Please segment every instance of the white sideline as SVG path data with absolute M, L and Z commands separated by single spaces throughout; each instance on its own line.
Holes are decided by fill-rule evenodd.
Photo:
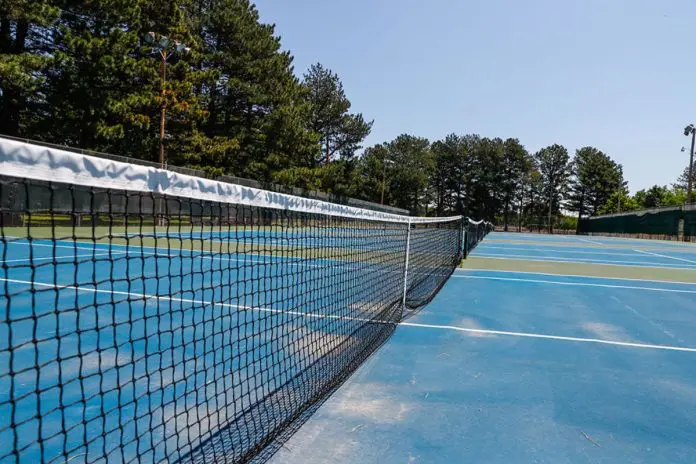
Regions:
M 536 279 L 530 279 L 512 278 L 488 276 L 477 276 L 453 275 L 453 278 L 491 280 L 502 281 L 521 282 L 538 283 L 554 285 L 592 287 L 625 289 L 638 290 L 659 292 L 696 294 L 696 290 L 671 289 L 665 288 L 619 285 L 572 282 L 555 281 Z
M 532 333 L 506 331 L 483 329 L 477 329 L 446 325 L 427 324 L 407 322 L 403 322 L 399 325 L 404 326 L 449 330 L 487 335 L 496 335 L 527 338 L 531 338 L 553 340 L 586 343 L 592 343 L 635 348 L 685 352 L 696 353 L 696 348 L 665 345 L 659 345 L 598 339 L 551 335 Z
M 545 257 L 537 257 L 537 258 L 525 256 L 515 258 L 510 255 L 504 256 L 474 254 L 472 258 L 500 259 L 503 260 L 544 262 L 557 263 L 562 263 L 583 264 L 603 266 L 621 266 L 636 267 L 629 262 L 615 261 L 595 261 L 560 259 L 545 259 Z M 660 266 L 658 265 L 646 265 L 642 262 L 637 262 L 634 264 L 639 264 L 641 268 L 671 269 L 676 270 L 696 270 L 696 267 L 678 267 L 667 265 Z
M 569 277 L 589 279 L 625 281 L 649 282 L 688 285 L 696 286 L 696 282 L 675 281 L 648 279 L 617 277 L 596 276 L 573 274 L 549 273 L 529 271 L 501 270 L 492 269 L 457 268 L 454 273 L 478 272 L 501 273 L 537 275 L 561 277 Z
M 684 258 L 675 257 L 646 251 L 637 249 L 635 249 L 636 252 L 654 256 L 676 260 L 689 263 L 696 264 L 696 261 L 684 259 Z
M 352 318 L 341 316 L 316 314 L 298 311 L 277 309 L 262 307 L 251 307 L 226 303 L 171 297 L 119 291 L 98 289 L 68 285 L 60 285 L 47 283 L 26 281 L 14 279 L 0 278 L 0 281 L 60 289 L 67 289 L 84 292 L 125 295 L 145 299 L 159 299 L 168 301 L 227 307 L 247 311 L 254 311 L 287 314 L 310 318 L 353 320 L 376 323 L 393 324 L 393 321 L 383 321 L 360 318 Z M 401 322 L 397 325 L 405 327 L 423 328 L 455 331 L 469 333 L 539 339 L 600 344 L 634 348 L 696 353 L 696 348 L 665 345 L 659 345 L 586 338 L 507 331 L 484 329 L 477 329 L 447 325 L 442 325 L 408 322 Z

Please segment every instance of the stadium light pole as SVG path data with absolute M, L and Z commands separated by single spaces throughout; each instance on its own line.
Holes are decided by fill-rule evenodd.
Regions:
M 179 42 L 171 39 L 165 36 L 160 36 L 158 40 L 155 32 L 148 32 L 144 37 L 145 44 L 151 47 L 153 53 L 157 53 L 161 56 L 160 69 L 160 96 L 161 100 L 160 115 L 159 154 L 159 162 L 162 168 L 166 168 L 164 149 L 164 144 L 166 120 L 166 68 L 168 59 L 175 53 L 188 53 L 191 49 Z
M 692 188 L 694 156 L 694 147 L 696 140 L 696 128 L 694 124 L 690 124 L 684 128 L 684 135 L 687 136 L 691 135 L 692 139 L 691 140 L 690 159 L 689 163 L 687 187 L 687 204 L 692 204 Z

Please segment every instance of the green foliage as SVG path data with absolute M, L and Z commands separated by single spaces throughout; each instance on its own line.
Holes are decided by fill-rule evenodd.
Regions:
M 637 204 L 640 209 L 661 207 L 666 206 L 678 206 L 683 205 L 686 201 L 686 191 L 678 188 L 671 189 L 666 186 L 655 185 L 648 189 L 636 192 L 635 199 Z
M 568 230 L 573 231 L 577 230 L 578 222 L 578 217 L 572 216 L 562 215 L 558 220 L 556 227 L 562 230 Z
M 427 139 L 404 134 L 387 144 L 388 159 L 391 163 L 390 172 L 388 178 L 390 197 L 394 206 L 411 210 L 413 214 L 424 214 L 428 208 L 425 199 L 430 177 L 434 169 L 434 162 L 429 143 Z
M 351 104 L 346 96 L 341 82 L 338 76 L 318 63 L 311 66 L 304 76 L 303 84 L 307 89 L 311 112 L 310 121 L 310 128 L 320 136 L 321 150 L 319 156 L 323 158 L 327 164 L 337 155 L 344 159 L 349 159 L 353 157 L 361 142 L 369 135 L 373 123 L 365 121 L 362 114 L 349 114 Z
M 40 91 L 45 81 L 45 69 L 52 61 L 52 46 L 49 33 L 54 27 L 60 11 L 52 0 L 3 0 L 0 4 L 0 127 L 3 133 L 10 135 L 20 135 L 35 118 L 42 100 Z
M 561 201 L 566 194 L 569 186 L 569 179 L 571 172 L 571 164 L 567 149 L 561 145 L 555 144 L 538 151 L 535 155 L 541 177 L 541 186 L 542 194 L 547 206 L 549 217 L 556 214 L 560 211 Z
M 508 220 L 510 211 L 515 201 L 520 195 L 524 184 L 525 174 L 531 170 L 533 162 L 529 154 L 517 139 L 510 138 L 504 142 L 503 151 L 503 156 L 502 181 L 500 187 L 500 192 L 502 196 L 503 208 L 503 219 L 504 229 L 508 231 Z
M 620 200 L 624 208 L 684 202 L 683 184 L 676 190 L 655 187 L 629 198 L 619 165 L 598 150 L 587 146 L 577 151 L 573 165 L 573 181 L 568 194 L 570 166 L 567 150 L 559 145 L 548 146 L 531 157 L 519 140 L 452 134 L 431 144 L 426 139 L 406 134 L 358 153 L 373 124 L 360 114 L 351 113 L 351 103 L 337 74 L 319 64 L 311 66 L 301 81 L 294 75 L 292 55 L 283 49 L 272 25 L 261 23 L 257 9 L 249 0 L 3 0 L 0 4 L 0 126 L 3 133 L 149 160 L 158 160 L 160 117 L 163 107 L 166 114 L 165 154 L 169 163 L 202 169 L 212 176 L 227 174 L 360 198 L 410 209 L 414 214 L 463 214 L 482 219 L 500 217 L 506 228 L 511 219 L 559 217 L 563 206 L 584 215 L 616 209 Z M 166 49 L 165 67 L 160 51 L 144 39 L 150 33 L 184 44 L 190 51 Z
M 654 185 L 648 189 L 644 189 L 637 192 L 634 196 L 630 196 L 627 189 L 624 187 L 611 196 L 603 207 L 599 209 L 598 214 L 609 214 L 633 211 L 644 209 L 653 208 L 675 206 L 680 206 L 686 203 L 687 195 L 685 190 L 677 187 L 669 188 L 665 186 Z
M 311 166 L 318 149 L 318 137 L 309 126 L 310 106 L 306 90 L 293 74 L 291 54 L 281 50 L 273 26 L 260 23 L 257 9 L 247 0 L 103 0 L 78 0 L 35 2 L 12 0 L 1 5 L 0 58 L 0 116 L 4 132 L 52 142 L 152 160 L 158 159 L 160 110 L 166 108 L 166 153 L 170 163 L 203 167 L 210 172 L 244 175 L 268 181 L 273 173 L 294 166 Z M 191 53 L 167 51 L 166 78 L 162 80 L 162 55 L 142 40 L 150 31 L 187 45 Z M 26 23 L 29 32 L 20 45 L 19 33 Z
M 351 197 L 358 196 L 356 189 L 357 182 L 354 177 L 357 175 L 356 168 L 356 163 L 350 160 L 337 160 L 329 164 L 311 168 L 309 167 L 293 167 L 280 171 L 273 176 L 273 180 L 278 183 L 285 185 L 297 187 L 307 190 L 315 190 L 333 194 L 343 197 Z
M 600 211 L 615 192 L 625 187 L 625 183 L 623 179 L 622 167 L 616 163 L 604 153 L 593 147 L 584 147 L 577 150 L 573 163 L 573 176 L 566 206 L 568 210 L 578 212 L 578 216 L 596 215 Z
M 676 182 L 671 187 L 676 188 L 686 191 L 688 189 L 689 169 L 688 164 L 684 169 L 682 173 L 678 178 Z M 692 175 L 692 188 L 696 190 L 696 161 L 691 173 Z

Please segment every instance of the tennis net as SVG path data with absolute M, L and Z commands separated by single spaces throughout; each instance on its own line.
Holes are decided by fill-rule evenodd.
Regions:
M 12 141 L 0 139 L 0 311 L 0 462 L 260 462 L 266 460 L 353 371 L 390 336 L 398 323 L 434 297 L 463 257 L 463 218 L 412 218 L 306 199 Z
M 468 257 L 470 252 L 491 232 L 494 230 L 494 225 L 491 223 L 483 220 L 475 221 L 469 218 L 464 218 L 464 247 L 463 256 L 464 258 Z

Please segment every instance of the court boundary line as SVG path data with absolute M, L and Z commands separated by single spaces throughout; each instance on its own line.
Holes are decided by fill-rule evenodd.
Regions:
M 494 272 L 520 274 L 527 274 L 551 276 L 564 277 L 572 277 L 592 279 L 613 280 L 648 282 L 664 283 L 696 286 L 696 282 L 673 281 L 653 279 L 627 278 L 625 277 L 611 277 L 595 276 L 575 274 L 565 274 L 551 273 L 527 271 L 500 270 L 494 269 L 459 268 L 457 268 L 454 273 L 473 272 Z
M 497 330 L 491 329 L 478 329 L 446 325 L 430 324 L 414 322 L 398 322 L 361 318 L 352 318 L 343 316 L 327 315 L 290 310 L 286 310 L 261 307 L 251 307 L 229 303 L 172 297 L 168 295 L 163 296 L 140 293 L 101 289 L 70 285 L 63 285 L 40 282 L 34 282 L 15 279 L 0 278 L 0 281 L 25 284 L 33 286 L 50 287 L 58 290 L 64 289 L 94 293 L 101 293 L 131 296 L 144 299 L 160 299 L 174 302 L 189 303 L 234 308 L 246 311 L 255 311 L 295 315 L 310 318 L 343 319 L 382 324 L 392 324 L 407 327 L 425 328 L 473 333 L 485 335 L 498 335 L 514 337 L 601 344 L 633 348 L 650 349 L 696 353 L 696 348 L 690 347 L 682 347 L 667 345 L 659 345 L 588 338 Z
M 625 264 L 619 264 L 596 262 L 576 261 L 549 259 L 527 259 L 513 258 L 502 256 L 472 254 L 471 257 L 476 258 L 495 259 L 519 261 L 547 262 L 554 263 L 586 264 L 589 265 L 608 266 L 636 267 L 635 265 Z M 642 265 L 638 267 L 648 268 L 682 270 L 695 271 L 696 267 L 691 267 L 683 268 L 685 267 L 664 266 Z M 525 258 L 534 258 L 532 257 L 522 257 Z
M 591 264 L 614 264 L 634 266 L 642 266 L 646 264 L 651 264 L 650 262 L 636 261 L 618 261 L 603 259 L 596 259 L 581 257 L 575 258 L 571 257 L 553 256 L 549 256 L 547 257 L 552 259 L 562 259 L 571 262 Z M 498 255 L 492 254 L 494 255 L 473 255 L 484 257 L 498 256 L 514 258 L 532 258 L 536 260 L 541 260 L 548 256 L 534 256 L 514 254 L 504 254 Z M 672 268 L 668 262 L 662 267 Z M 692 262 L 694 263 L 693 269 L 696 269 L 696 262 Z M 638 254 L 633 256 L 639 256 Z
M 596 236 L 588 235 L 591 237 L 597 237 L 607 241 L 600 244 L 603 246 L 612 246 L 620 244 L 627 247 L 632 246 L 638 246 L 652 244 L 655 246 L 668 245 L 667 248 L 675 248 L 696 250 L 696 242 L 686 242 L 675 240 L 651 239 L 646 239 L 626 237 L 620 237 L 604 236 L 600 235 Z M 509 232 L 494 232 L 499 237 L 494 239 L 492 234 L 487 237 L 487 242 L 507 243 L 516 242 L 523 244 L 532 243 L 546 244 L 553 243 L 560 243 L 563 241 L 545 240 L 528 240 L 522 239 L 515 240 L 514 236 L 535 237 L 539 236 L 541 237 L 548 236 L 548 234 L 544 234 Z M 553 237 L 560 237 L 563 235 L 553 235 Z M 562 236 L 567 238 L 567 235 Z
M 651 287 L 630 286 L 620 285 L 600 284 L 577 282 L 567 282 L 536 279 L 521 279 L 490 276 L 476 276 L 454 275 L 453 278 L 469 279 L 490 280 L 503 281 L 520 282 L 539 283 L 566 286 L 579 286 L 588 287 L 611 288 L 621 289 L 640 290 L 671 293 L 681 293 L 696 294 L 696 290 L 674 289 Z
M 593 338 L 587 338 L 545 334 L 488 329 L 478 329 L 446 325 L 430 324 L 411 322 L 403 322 L 398 325 L 405 326 L 446 330 L 450 330 L 462 332 L 473 333 L 481 335 L 496 335 L 525 338 L 544 339 L 551 340 L 601 344 L 625 347 L 647 349 L 696 353 L 696 348 L 688 347 L 682 347 L 670 345 L 663 345 L 649 344 L 634 342 L 624 342 L 616 340 L 605 340 Z
M 643 254 L 652 255 L 658 257 L 666 258 L 689 263 L 696 265 L 696 261 L 684 259 L 684 258 L 675 257 L 656 253 L 637 249 L 632 250 Z
M 496 249 L 522 251 L 527 251 L 534 252 L 532 251 L 555 253 L 591 254 L 614 256 L 636 256 L 635 250 L 629 250 L 635 253 L 621 253 L 613 252 L 591 251 L 574 250 L 570 249 L 563 250 L 559 249 L 550 250 L 541 248 L 525 248 L 509 247 L 494 245 L 490 245 L 483 243 L 479 246 L 479 250 L 484 252 L 489 249 Z
M 62 248 L 76 250 L 86 250 L 91 251 L 114 250 L 110 253 L 121 254 L 127 254 L 132 253 L 133 259 L 138 259 L 138 255 L 146 255 L 155 257 L 170 258 L 198 258 L 211 260 L 220 259 L 225 259 L 238 262 L 247 260 L 240 258 L 234 258 L 241 253 L 235 252 L 226 253 L 219 251 L 199 250 L 193 249 L 156 247 L 141 245 L 128 245 L 111 243 L 76 241 L 71 243 L 86 245 L 94 245 L 94 248 L 67 245 L 71 241 L 63 240 L 58 240 L 55 242 L 66 243 L 66 245 L 55 245 L 44 243 L 35 243 L 27 241 L 22 242 L 14 241 L 5 242 L 6 245 L 13 244 L 13 245 L 34 246 L 53 248 Z M 251 262 L 263 264 L 273 264 L 275 263 L 293 265 L 300 265 L 314 267 L 325 267 L 327 266 L 302 262 L 300 258 L 276 256 L 241 252 L 245 256 L 263 258 L 268 257 L 279 261 L 271 261 L 253 260 L 249 259 Z M 170 252 L 186 252 L 190 254 L 189 256 L 180 256 Z M 140 251 L 144 249 L 167 252 L 163 253 Z M 336 262 L 336 260 L 327 259 L 326 262 Z M 52 239 L 33 239 L 50 241 Z M 114 246 L 121 249 L 113 250 Z M 226 255 L 230 258 L 221 258 Z M 132 246 L 136 250 L 131 250 Z M 96 245 L 102 245 L 97 248 Z
M 91 258 L 97 256 L 109 256 L 113 254 L 123 254 L 127 252 L 123 251 L 116 251 L 111 253 L 101 253 L 78 255 L 79 254 L 71 255 L 60 256 L 40 257 L 24 258 L 20 259 L 0 260 L 0 264 L 5 263 L 27 262 L 31 264 L 35 261 L 58 260 L 72 259 L 85 258 Z M 68 263 L 63 264 L 70 264 L 70 262 L 66 262 Z
M 593 244 L 600 245 L 604 246 L 606 244 L 599 242 L 595 241 L 582 238 L 581 238 L 576 235 L 575 237 L 577 240 Z

